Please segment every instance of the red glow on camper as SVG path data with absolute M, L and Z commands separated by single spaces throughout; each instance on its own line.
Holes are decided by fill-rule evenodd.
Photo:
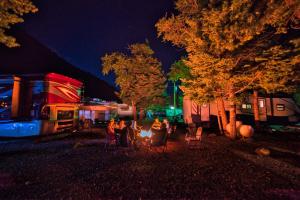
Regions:
M 46 90 L 47 96 L 47 102 L 50 103 L 79 103 L 80 101 L 80 93 L 83 83 L 75 79 L 69 77 L 54 73 L 50 73 L 45 76 L 46 83 L 47 81 L 49 85 L 47 92 Z

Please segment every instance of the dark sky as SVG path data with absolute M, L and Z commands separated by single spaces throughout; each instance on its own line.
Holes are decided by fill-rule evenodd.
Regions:
M 69 62 L 82 69 L 90 72 L 113 85 L 114 81 L 112 76 L 104 77 L 101 73 L 101 68 L 100 57 L 107 53 L 115 51 L 126 51 L 129 44 L 140 42 L 144 42 L 147 37 L 152 48 L 156 52 L 156 56 L 162 61 L 165 73 L 171 64 L 180 57 L 183 52 L 167 43 L 163 43 L 157 36 L 156 30 L 154 26 L 157 21 L 167 13 L 172 13 L 174 5 L 173 0 L 39 0 L 34 2 L 39 7 L 39 12 L 33 15 L 26 16 L 25 21 L 22 25 L 28 33 L 47 46 Z

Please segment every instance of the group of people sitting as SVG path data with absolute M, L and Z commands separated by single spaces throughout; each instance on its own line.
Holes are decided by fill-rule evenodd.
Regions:
M 141 127 L 138 127 L 136 121 L 133 121 L 127 124 L 126 124 L 124 120 L 120 120 L 120 122 L 116 123 L 114 119 L 111 119 L 109 123 L 108 124 L 106 131 L 107 133 L 107 137 L 108 141 L 114 141 L 117 146 L 127 147 L 129 144 L 133 144 L 134 143 L 139 132 Z M 164 119 L 161 123 L 158 118 L 156 118 L 153 123 L 151 127 L 151 143 L 160 143 L 160 142 L 165 136 L 170 135 L 172 131 L 172 126 L 171 128 L 170 124 L 167 119 Z
M 160 122 L 158 118 L 156 118 L 153 123 L 151 127 L 152 136 L 150 141 L 151 145 L 161 145 L 166 142 L 167 137 L 172 133 L 172 128 L 170 125 L 170 124 L 167 119 L 164 119 L 163 122 Z
M 115 141 L 116 145 L 118 146 L 122 146 L 127 147 L 129 141 L 127 140 L 133 139 L 134 136 L 132 136 L 128 138 L 128 129 L 130 125 L 126 125 L 125 121 L 123 120 L 122 120 L 118 123 L 115 122 L 114 119 L 111 119 L 107 127 L 107 136 L 109 141 Z
M 171 134 L 172 130 L 173 131 L 171 126 L 168 120 L 166 119 L 164 119 L 161 123 L 158 118 L 156 118 L 153 123 L 151 127 L 151 129 L 155 131 L 156 130 L 166 129 L 166 132 L 169 134 Z

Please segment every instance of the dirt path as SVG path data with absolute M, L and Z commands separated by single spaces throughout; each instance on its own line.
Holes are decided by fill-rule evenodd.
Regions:
M 203 138 L 203 142 L 200 149 L 190 150 L 184 145 L 182 139 L 169 141 L 167 153 L 162 153 L 143 148 L 138 151 L 130 149 L 122 149 L 105 151 L 103 141 L 96 137 L 74 137 L 61 140 L 35 144 L 29 141 L 13 144 L 0 153 L 0 199 L 104 199 L 108 198 L 127 199 L 194 199 L 300 199 L 300 189 L 299 156 L 294 147 L 300 144 L 298 140 L 290 141 L 292 148 L 279 142 L 275 143 L 264 140 L 258 140 L 250 142 L 232 141 L 220 136 Z M 270 157 L 260 157 L 254 153 L 255 149 L 262 146 L 273 148 Z

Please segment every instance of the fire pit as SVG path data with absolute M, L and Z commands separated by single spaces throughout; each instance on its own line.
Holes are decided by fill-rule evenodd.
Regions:
M 141 130 L 140 135 L 142 138 L 150 138 L 152 134 L 151 129 L 147 130 Z

